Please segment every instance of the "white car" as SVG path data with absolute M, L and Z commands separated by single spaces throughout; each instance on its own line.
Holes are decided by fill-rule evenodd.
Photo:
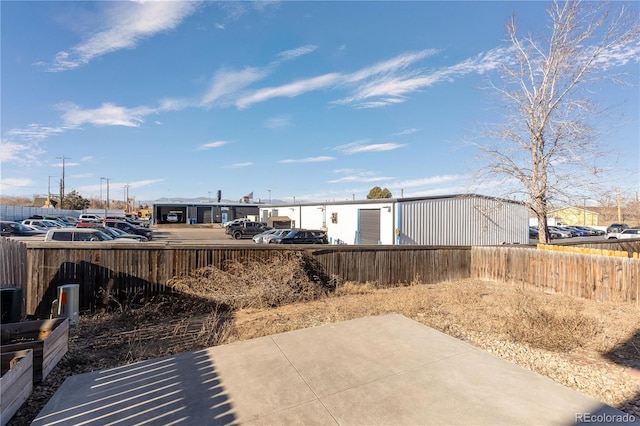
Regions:
M 98 223 L 103 221 L 103 217 L 99 215 L 93 214 L 81 214 L 79 217 L 79 221 L 82 222 Z
M 168 215 L 167 213 L 166 220 L 168 222 L 178 222 L 178 215 L 174 213 L 169 213 Z
M 96 241 L 111 242 L 137 243 L 138 241 L 134 239 L 124 238 L 113 238 L 102 231 L 98 229 L 89 227 L 85 228 L 60 228 L 49 230 L 46 235 L 44 241 L 49 242 L 53 241 L 66 242 L 92 242 Z
M 640 229 L 635 228 L 633 229 L 625 229 L 621 231 L 623 232 L 611 232 L 607 234 L 606 235 L 606 239 L 631 239 L 636 238 L 640 239 Z

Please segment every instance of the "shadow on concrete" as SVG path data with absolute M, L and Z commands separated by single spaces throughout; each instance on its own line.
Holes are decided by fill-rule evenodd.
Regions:
M 205 350 L 154 359 L 111 369 L 69 377 L 31 425 L 60 424 L 81 424 L 104 425 L 113 423 L 126 424 L 175 424 L 226 425 L 234 423 L 235 417 L 232 405 L 221 381 L 214 361 Z M 79 395 L 71 390 L 79 387 L 91 389 L 88 394 Z

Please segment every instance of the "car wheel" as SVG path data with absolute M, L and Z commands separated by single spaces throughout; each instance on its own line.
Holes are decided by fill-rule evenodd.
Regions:
M 239 240 L 241 238 L 242 234 L 240 232 L 236 232 L 233 234 L 233 238 L 237 240 Z

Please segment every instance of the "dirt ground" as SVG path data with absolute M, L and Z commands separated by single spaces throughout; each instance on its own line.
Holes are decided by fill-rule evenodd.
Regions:
M 34 388 L 31 396 L 11 421 L 9 425 L 24 425 L 32 421 L 63 381 L 69 376 L 162 356 L 293 330 L 362 317 L 396 312 L 455 337 L 464 340 L 498 356 L 549 377 L 555 381 L 640 418 L 640 307 L 627 304 L 601 303 L 478 281 L 469 280 L 426 285 L 416 283 L 400 288 L 380 288 L 367 284 L 341 283 L 325 292 L 316 291 L 322 278 L 315 277 L 310 284 L 315 291 L 304 290 L 302 300 L 290 289 L 304 281 L 294 265 L 288 269 L 277 266 L 285 278 L 287 298 L 275 300 L 272 294 L 261 303 L 247 303 L 236 294 L 229 296 L 219 271 L 199 271 L 190 276 L 175 278 L 182 286 L 181 294 L 165 295 L 139 306 L 114 312 L 81 317 L 78 325 L 70 330 L 69 351 L 49 376 Z M 273 278 L 253 299 L 272 292 L 282 293 Z M 255 280 L 250 266 L 237 276 Z

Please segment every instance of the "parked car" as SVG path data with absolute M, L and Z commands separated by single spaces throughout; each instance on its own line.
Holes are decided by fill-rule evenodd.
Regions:
M 39 219 L 26 219 L 21 222 L 23 225 L 27 225 L 32 226 L 40 230 L 48 231 L 49 229 L 63 227 L 55 222 L 49 220 Z
M 178 222 L 178 215 L 174 213 L 169 213 L 168 215 L 167 213 L 166 220 L 167 222 L 171 222 L 173 223 Z
M 630 229 L 628 225 L 623 223 L 615 223 L 606 228 L 606 234 L 613 233 L 617 233 L 621 232 L 626 229 Z
M 606 235 L 606 239 L 628 239 L 639 238 L 640 240 L 640 229 L 625 229 L 621 232 L 613 232 L 609 233 Z
M 93 225 L 92 228 L 100 230 L 113 238 L 126 238 L 133 239 L 139 241 L 149 241 L 146 237 L 141 235 L 131 234 L 117 228 L 113 227 L 106 227 L 99 224 L 88 224 Z
M 269 242 L 269 244 L 328 244 L 327 234 L 322 231 L 306 230 L 294 230 L 283 236 L 272 238 Z
M 269 235 L 272 235 L 278 231 L 280 230 L 276 229 L 269 229 L 259 234 L 255 235 L 252 239 L 254 243 L 264 243 L 264 238 Z
M 48 231 L 44 239 L 45 242 L 57 241 L 64 242 L 117 242 L 134 243 L 138 241 L 129 239 L 115 239 L 98 229 L 92 228 L 77 228 L 58 228 Z
M 572 236 L 576 237 L 585 236 L 589 236 L 588 232 L 585 231 L 578 228 L 574 226 L 562 226 L 561 229 L 563 229 L 567 230 L 571 232 Z
M 141 224 L 139 221 L 129 218 L 131 217 L 125 216 L 108 216 L 104 219 L 112 219 L 124 221 L 136 226 L 141 226 Z
M 584 226 L 583 226 L 576 225 L 572 227 L 583 231 L 589 236 L 591 236 L 604 235 L 606 233 L 603 231 L 597 230 L 597 229 Z
M 252 237 L 265 231 L 271 229 L 271 228 L 260 222 L 243 221 L 239 223 L 226 226 L 225 233 L 235 239 L 238 239 Z
M 277 237 L 283 237 L 285 236 L 293 230 L 291 229 L 278 229 L 274 234 L 268 235 L 267 236 L 263 238 L 263 243 L 268 244 L 269 244 L 270 240 Z
M 0 236 L 6 237 L 29 236 L 36 236 L 43 234 L 39 231 L 33 230 L 22 224 L 17 222 L 5 221 L 0 221 Z
M 69 227 L 73 226 L 73 224 L 61 217 L 56 215 L 33 215 L 28 218 L 28 219 L 53 221 L 54 222 L 61 227 Z
M 153 240 L 153 232 L 151 229 L 137 226 L 131 224 L 125 221 L 114 219 L 105 219 L 102 224 L 105 226 L 117 228 L 126 232 L 130 234 L 140 235 L 145 237 L 149 240 Z
M 23 223 L 23 226 L 35 231 L 39 234 L 44 235 L 48 232 L 49 228 L 45 229 L 41 229 L 31 225 L 24 225 Z
M 573 234 L 569 231 L 556 226 L 548 226 L 549 230 L 554 232 L 555 233 L 560 235 L 560 238 L 571 238 Z
M 236 225 L 240 224 L 244 222 L 250 222 L 252 221 L 248 218 L 238 218 L 224 223 L 223 222 L 223 226 L 226 228 L 232 225 Z
M 530 226 L 529 229 L 529 238 L 538 239 L 539 237 L 539 231 L 537 227 Z
M 81 214 L 79 217 L 79 221 L 82 222 L 89 222 L 98 223 L 102 221 L 103 219 L 100 215 L 94 214 Z

